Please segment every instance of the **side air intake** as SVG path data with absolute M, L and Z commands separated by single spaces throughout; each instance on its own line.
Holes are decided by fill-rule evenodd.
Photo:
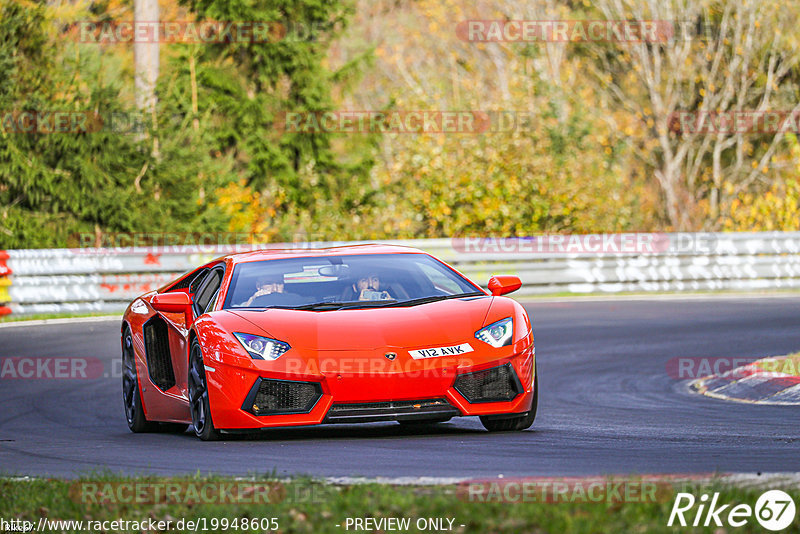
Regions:
M 159 316 L 153 316 L 143 327 L 143 332 L 147 361 L 148 372 L 153 383 L 161 390 L 165 391 L 175 386 L 176 382 L 169 349 L 168 327 L 165 321 Z

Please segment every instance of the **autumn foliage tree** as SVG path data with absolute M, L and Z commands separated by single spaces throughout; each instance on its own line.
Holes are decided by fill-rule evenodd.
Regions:
M 725 213 L 740 194 L 761 192 L 783 178 L 783 172 L 797 168 L 780 155 L 789 153 L 781 129 L 709 127 L 709 117 L 779 111 L 791 115 L 800 111 L 800 86 L 795 73 L 800 59 L 796 29 L 797 13 L 787 15 L 787 4 L 770 0 L 745 1 L 703 0 L 688 2 L 681 0 L 600 0 L 593 5 L 608 20 L 660 20 L 671 27 L 672 33 L 655 42 L 610 43 L 593 47 L 593 72 L 598 82 L 598 90 L 612 98 L 619 107 L 640 120 L 637 153 L 646 169 L 654 176 L 662 194 L 662 211 L 670 228 L 684 230 L 722 228 Z

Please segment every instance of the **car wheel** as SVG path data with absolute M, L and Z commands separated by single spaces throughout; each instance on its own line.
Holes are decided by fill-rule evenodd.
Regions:
M 158 429 L 158 424 L 147 420 L 145 416 L 139 389 L 134 349 L 132 345 L 132 337 L 130 329 L 126 324 L 123 332 L 122 361 L 122 386 L 123 400 L 127 422 L 130 430 L 135 433 L 152 432 Z
M 491 432 L 502 431 L 520 431 L 529 428 L 533 423 L 535 419 L 538 406 L 538 372 L 534 379 L 534 394 L 531 409 L 527 412 L 515 417 L 502 416 L 498 417 L 494 416 L 480 416 L 481 422 L 486 429 Z
M 201 347 L 197 339 L 194 339 L 191 346 L 188 382 L 190 408 L 195 435 L 205 441 L 211 441 L 219 439 L 219 433 L 214 427 L 211 415 L 207 383 Z

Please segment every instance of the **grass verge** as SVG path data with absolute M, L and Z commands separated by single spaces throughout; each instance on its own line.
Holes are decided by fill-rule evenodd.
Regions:
M 419 520 L 443 520 L 425 524 L 445 526 L 445 530 L 458 533 L 527 532 L 577 533 L 726 532 L 764 532 L 755 517 L 750 517 L 744 527 L 732 528 L 725 522 L 729 509 L 738 504 L 754 505 L 764 490 L 737 487 L 719 481 L 686 483 L 680 487 L 670 485 L 671 492 L 657 492 L 658 498 L 627 502 L 585 502 L 588 498 L 556 502 L 471 502 L 466 491 L 454 485 L 426 486 L 396 486 L 371 483 L 347 485 L 336 485 L 308 479 L 281 481 L 270 477 L 247 480 L 209 477 L 177 478 L 121 478 L 110 476 L 91 476 L 76 480 L 28 480 L 0 479 L 0 518 L 27 520 L 38 526 L 39 519 L 89 521 L 171 521 L 165 532 L 255 532 L 340 533 L 356 530 L 347 522 L 356 518 L 408 518 L 410 529 L 379 528 L 376 524 L 359 531 L 431 531 L 435 528 L 417 529 Z M 724 526 L 679 528 L 666 526 L 678 490 L 692 493 L 698 498 L 719 492 L 718 504 L 731 504 L 721 516 Z M 220 493 L 197 492 L 199 502 L 192 501 L 185 489 L 192 486 L 205 487 L 217 487 L 221 484 L 238 484 L 235 495 L 261 495 L 250 502 L 218 503 Z M 110 523 L 97 530 L 85 524 L 81 527 L 61 525 L 58 532 L 146 532 L 152 528 L 115 528 Z M 269 485 L 266 502 L 263 493 L 247 491 L 260 484 Z M 800 488 L 786 490 L 796 503 L 800 503 Z M 184 489 L 168 499 L 167 484 Z M 698 509 L 696 504 L 686 515 L 690 525 Z M 244 518 L 250 523 L 257 518 L 256 528 L 242 528 Z M 798 517 L 786 531 L 797 531 Z M 197 522 L 191 530 L 188 521 Z M 164 491 L 154 493 L 154 486 Z

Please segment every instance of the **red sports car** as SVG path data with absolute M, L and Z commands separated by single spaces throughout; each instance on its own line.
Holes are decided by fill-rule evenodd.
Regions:
M 535 419 L 538 393 L 533 333 L 526 310 L 514 300 L 501 296 L 522 286 L 517 276 L 493 276 L 488 283 L 490 294 L 441 261 L 420 250 L 400 246 L 360 245 L 321 249 L 270 249 L 225 256 L 191 271 L 166 286 L 135 299 L 126 310 L 122 325 L 123 397 L 128 425 L 133 432 L 164 430 L 185 431 L 191 423 L 196 435 L 203 440 L 218 439 L 221 434 L 284 426 L 385 421 L 397 421 L 404 424 L 443 422 L 455 416 L 478 416 L 489 431 L 528 429 Z

